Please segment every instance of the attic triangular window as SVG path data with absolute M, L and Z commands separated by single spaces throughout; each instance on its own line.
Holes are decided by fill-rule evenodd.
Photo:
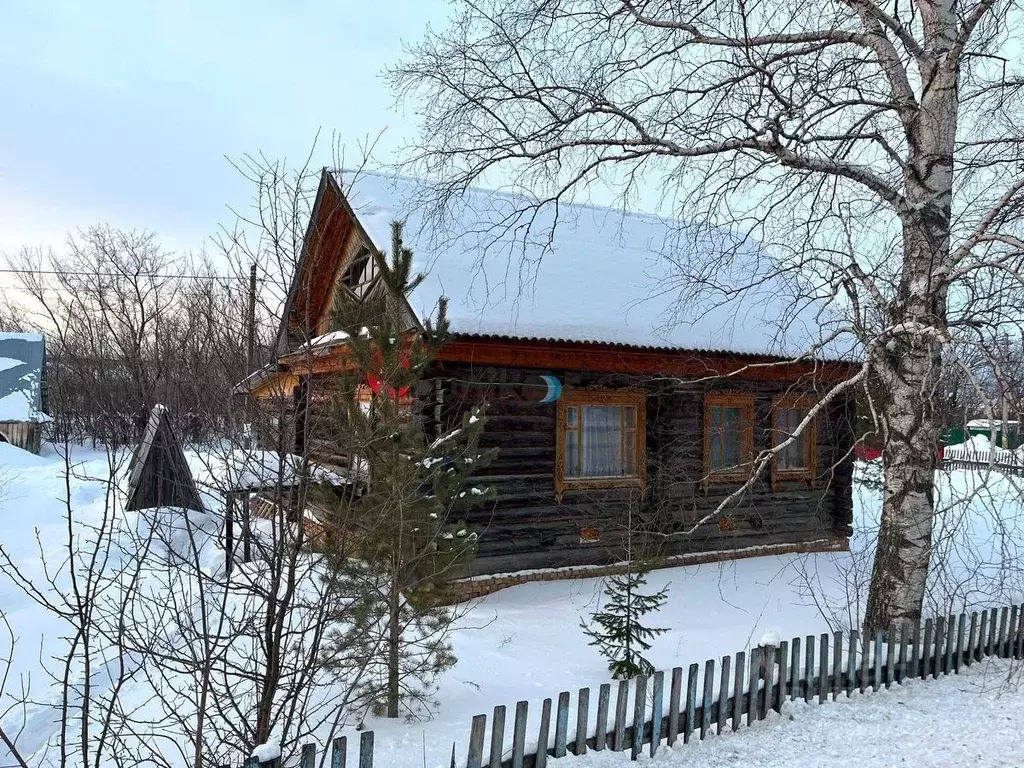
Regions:
M 344 271 L 341 278 L 341 283 L 350 289 L 357 296 L 362 298 L 376 275 L 375 263 L 371 256 L 370 250 L 364 248 L 358 252 Z

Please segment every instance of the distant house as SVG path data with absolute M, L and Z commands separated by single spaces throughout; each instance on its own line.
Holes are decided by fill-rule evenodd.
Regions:
M 360 297 L 385 289 L 375 273 L 371 249 L 389 250 L 391 220 L 405 220 L 405 238 L 426 277 L 407 302 L 409 328 L 414 330 L 447 296 L 453 339 L 442 348 L 412 404 L 429 435 L 443 434 L 479 399 L 490 404 L 484 445 L 499 447 L 498 459 L 478 481 L 497 487 L 497 503 L 465 520 L 478 536 L 478 553 L 468 572 L 473 575 L 610 563 L 622 558 L 628 511 L 640 511 L 667 555 L 725 556 L 847 546 L 852 524 L 852 455 L 855 410 L 852 397 L 837 399 L 719 515 L 709 515 L 750 477 L 754 452 L 785 440 L 827 386 L 850 377 L 854 369 L 839 352 L 819 360 L 802 357 L 827 314 L 787 302 L 783 280 L 767 277 L 746 296 L 693 297 L 675 284 L 672 254 L 709 248 L 714 233 L 691 234 L 684 223 L 594 206 L 560 204 L 553 239 L 524 234 L 529 216 L 542 226 L 554 215 L 548 207 L 516 219 L 526 200 L 502 193 L 471 189 L 455 209 L 456 222 L 428 227 L 416 203 L 430 187 L 420 180 L 325 170 L 282 321 L 277 360 L 246 381 L 253 396 L 269 402 L 292 401 L 296 448 L 331 455 L 313 417 L 331 380 L 345 364 L 345 338 L 332 332 L 331 313 L 335 292 L 347 290 Z M 739 260 L 732 265 L 745 279 L 755 262 Z
M 0 333 L 0 442 L 5 442 L 35 453 L 40 452 L 41 440 L 41 425 L 50 419 L 45 413 L 43 399 L 43 385 L 45 350 L 43 335 L 31 333 Z

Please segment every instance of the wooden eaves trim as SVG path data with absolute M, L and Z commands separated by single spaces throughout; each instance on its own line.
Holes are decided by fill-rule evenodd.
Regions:
M 716 377 L 733 375 L 738 379 L 758 381 L 795 381 L 805 376 L 822 382 L 837 382 L 850 378 L 856 371 L 856 366 L 850 363 L 810 361 L 793 362 L 767 356 L 742 355 L 714 352 L 645 349 L 609 344 L 521 339 L 481 339 L 457 335 L 439 351 L 436 359 L 445 362 L 461 362 L 473 364 L 607 372 L 611 373 L 654 374 L 694 377 Z

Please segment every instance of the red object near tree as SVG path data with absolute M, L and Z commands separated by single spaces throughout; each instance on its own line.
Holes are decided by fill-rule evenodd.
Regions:
M 882 457 L 882 450 L 879 448 L 868 446 L 863 443 L 857 443 L 854 447 L 854 455 L 856 459 L 864 461 L 871 461 Z
M 371 391 L 375 394 L 379 394 L 384 390 L 389 397 L 395 397 L 395 389 L 384 381 L 383 371 L 383 358 L 379 350 L 374 357 L 374 365 L 379 375 L 375 375 L 369 372 L 366 375 L 366 381 Z M 404 397 L 410 392 L 410 386 L 398 387 L 397 393 L 398 397 Z M 409 367 L 409 360 L 407 355 L 403 355 L 400 362 L 401 366 L 407 370 Z

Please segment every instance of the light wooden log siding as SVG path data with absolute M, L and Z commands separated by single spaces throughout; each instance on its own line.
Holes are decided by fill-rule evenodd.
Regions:
M 5 421 L 0 421 L 0 442 L 7 442 L 16 447 L 36 454 L 40 453 L 42 434 L 41 425 L 37 422 Z
M 581 688 L 574 705 L 567 691 L 560 694 L 556 732 L 564 735 L 571 726 L 562 714 L 577 710 L 573 741 L 556 736 L 555 745 L 531 754 L 512 753 L 500 761 L 501 768 L 536 768 L 547 764 L 547 756 L 580 755 L 591 749 L 629 751 L 635 760 L 642 751 L 653 757 L 662 745 L 701 740 L 754 723 L 770 710 L 780 712 L 787 701 L 801 698 L 809 703 L 826 704 L 857 689 L 869 695 L 909 678 L 930 679 L 954 673 L 989 656 L 1024 660 L 1024 607 L 1015 606 L 997 611 L 945 617 L 940 621 L 927 620 L 923 627 L 905 627 L 868 637 L 854 631 L 801 638 L 724 657 L 718 674 L 714 660 L 671 670 L 669 687 L 664 685 L 665 673 L 618 682 L 614 723 L 608 721 L 610 685 L 602 684 L 597 701 L 597 719 L 589 719 L 593 699 L 588 688 Z M 474 716 L 467 762 L 452 763 L 460 768 L 477 766 L 489 725 L 486 715 Z M 541 746 L 548 745 L 552 701 L 547 698 L 540 723 L 533 726 Z M 527 702 L 519 702 L 515 711 L 526 714 Z M 497 727 L 504 731 L 504 718 L 499 716 Z
M 787 383 L 730 381 L 714 387 L 667 381 L 655 377 L 508 368 L 498 372 L 507 383 L 532 380 L 543 373 L 557 376 L 566 387 L 643 388 L 647 393 L 647 490 L 642 501 L 636 488 L 567 490 L 560 505 L 554 496 L 555 405 L 492 396 L 489 400 L 489 419 L 482 445 L 499 447 L 498 459 L 480 475 L 479 481 L 496 487 L 497 501 L 492 507 L 467 514 L 464 519 L 479 533 L 478 555 L 468 575 L 615 562 L 623 556 L 623 516 L 631 503 L 656 516 L 663 533 L 687 530 L 710 512 L 737 487 L 737 483 L 703 484 L 703 393 L 709 389 L 748 392 L 755 394 L 754 449 L 770 446 L 772 397 L 794 387 Z M 834 403 L 822 417 L 817 432 L 817 480 L 781 482 L 773 487 L 769 471 L 728 514 L 735 530 L 720 530 L 718 518 L 707 522 L 689 536 L 661 540 L 664 555 L 725 550 L 848 536 L 851 532 L 853 404 L 847 401 Z M 437 379 L 423 382 L 416 393 L 418 413 L 431 436 L 456 426 L 475 401 L 455 398 L 451 381 L 480 381 L 495 374 L 461 364 L 440 364 L 429 374 Z M 581 543 L 580 529 L 597 530 L 601 540 Z M 495 386 L 491 393 L 507 391 Z

